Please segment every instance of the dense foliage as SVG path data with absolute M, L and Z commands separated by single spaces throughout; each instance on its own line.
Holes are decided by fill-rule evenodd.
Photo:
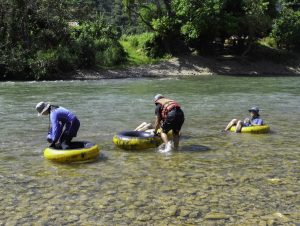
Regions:
M 283 47 L 287 47 L 291 44 L 294 48 L 297 44 L 294 42 L 299 39 L 299 3 L 291 1 L 263 0 L 162 0 L 155 0 L 147 4 L 147 1 L 124 0 L 124 4 L 128 9 L 142 17 L 147 18 L 147 25 L 149 30 L 153 30 L 156 34 L 157 43 L 152 43 L 153 47 L 164 51 L 177 52 L 185 51 L 187 48 L 196 50 L 201 53 L 215 53 L 227 47 L 239 54 L 246 54 L 250 51 L 252 46 L 258 39 L 269 36 L 273 29 L 274 35 L 279 44 L 285 40 L 290 44 L 278 45 Z M 284 28 L 290 32 L 283 31 Z M 144 11 L 148 11 L 147 15 Z M 289 36 L 289 38 L 284 37 Z
M 278 46 L 282 48 L 286 48 L 290 50 L 300 51 L 300 12 L 299 7 L 300 9 L 300 3 L 296 4 L 296 1 L 287 1 L 282 3 L 282 9 L 281 9 L 279 17 L 275 19 L 273 26 L 272 34 L 275 39 Z
M 92 16 L 87 13 L 85 18 L 78 12 L 83 9 L 71 3 L 67 0 L 47 0 L 41 1 L 11 0 L 0 0 L 0 79 L 50 79 L 55 77 L 58 73 L 70 71 L 79 68 L 89 68 L 96 65 L 105 66 L 110 66 L 122 63 L 126 60 L 126 55 L 122 47 L 118 41 L 120 34 L 115 27 L 108 24 L 104 17 L 100 15 L 95 11 Z M 78 19 L 74 23 L 70 23 L 74 19 Z
M 290 51 L 300 51 L 300 3 L 296 0 L 87 0 L 83 1 L 77 0 L 0 0 L 0 79 L 48 79 L 55 78 L 55 75 L 79 68 L 88 68 L 100 66 L 112 66 L 124 63 L 128 57 L 120 41 L 121 35 L 133 35 L 131 47 L 136 47 L 150 58 L 162 57 L 166 54 L 175 54 L 193 51 L 203 54 L 219 54 L 228 51 L 235 54 L 246 55 L 252 50 L 257 41 L 263 38 L 272 41 L 272 46 Z M 134 35 L 143 33 L 148 32 L 140 42 Z

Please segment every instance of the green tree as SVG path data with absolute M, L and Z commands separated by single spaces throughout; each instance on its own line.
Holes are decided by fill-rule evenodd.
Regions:
M 66 22 L 68 17 L 68 1 L 61 0 L 47 1 L 37 1 L 15 0 L 10 1 L 6 0 L 1 0 L 0 5 L 0 19 L 1 17 L 0 28 L 1 32 L 0 39 L 1 44 L 0 49 L 2 55 L 0 64 L 2 69 L 0 70 L 2 73 L 0 76 L 1 78 L 5 77 L 14 79 L 25 78 L 33 78 L 34 76 L 31 72 L 31 63 L 36 56 L 37 51 L 55 48 L 62 43 L 67 41 L 68 33 L 68 27 Z
M 282 1 L 280 7 L 280 14 L 279 16 L 275 21 L 273 26 L 272 35 L 275 39 L 278 47 L 283 48 L 290 50 L 300 51 L 300 12 L 299 8 L 300 8 L 299 4 L 300 3 L 296 4 L 296 1 Z

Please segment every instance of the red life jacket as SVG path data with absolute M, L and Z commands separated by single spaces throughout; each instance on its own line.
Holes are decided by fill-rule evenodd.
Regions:
M 157 104 L 160 104 L 162 106 L 161 117 L 162 119 L 166 119 L 169 112 L 175 108 L 180 108 L 180 105 L 176 102 L 173 100 L 165 98 L 161 98 L 154 102 Z

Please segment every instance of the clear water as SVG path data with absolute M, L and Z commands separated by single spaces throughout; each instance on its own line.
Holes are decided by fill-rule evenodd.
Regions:
M 300 138 L 300 78 L 259 78 L 210 76 L 194 79 L 138 79 L 83 81 L 32 82 L 0 82 L 0 148 L 0 223 L 8 225 L 21 225 L 34 223 L 38 225 L 199 225 L 300 225 Z M 161 93 L 176 100 L 182 104 L 186 119 L 182 132 L 181 150 L 166 154 L 158 153 L 155 149 L 138 152 L 126 152 L 115 147 L 111 140 L 115 132 L 126 129 L 132 129 L 144 121 L 151 122 L 154 118 L 154 107 L 151 99 L 156 93 Z M 76 113 L 82 123 L 77 139 L 92 141 L 100 145 L 102 154 L 97 162 L 86 164 L 57 164 L 43 159 L 43 150 L 47 144 L 45 138 L 48 125 L 48 117 L 38 117 L 34 106 L 41 101 L 46 101 L 66 107 Z M 224 133 L 220 132 L 230 119 L 248 117 L 247 108 L 259 105 L 263 119 L 271 126 L 272 133 L 259 135 Z

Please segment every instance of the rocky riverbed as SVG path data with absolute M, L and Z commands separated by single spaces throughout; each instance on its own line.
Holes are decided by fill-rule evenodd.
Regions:
M 95 70 L 90 70 L 78 71 L 67 76 L 72 79 L 83 79 L 128 78 L 153 77 L 159 78 L 164 77 L 193 77 L 207 75 L 220 75 L 243 76 L 300 76 L 300 60 L 296 60 L 290 63 L 283 63 L 281 64 L 266 60 L 255 61 L 244 58 L 240 58 L 231 56 L 211 57 L 189 56 L 184 56 L 180 57 L 175 57 L 165 61 L 156 64 L 134 67 L 130 67 L 119 69 Z

